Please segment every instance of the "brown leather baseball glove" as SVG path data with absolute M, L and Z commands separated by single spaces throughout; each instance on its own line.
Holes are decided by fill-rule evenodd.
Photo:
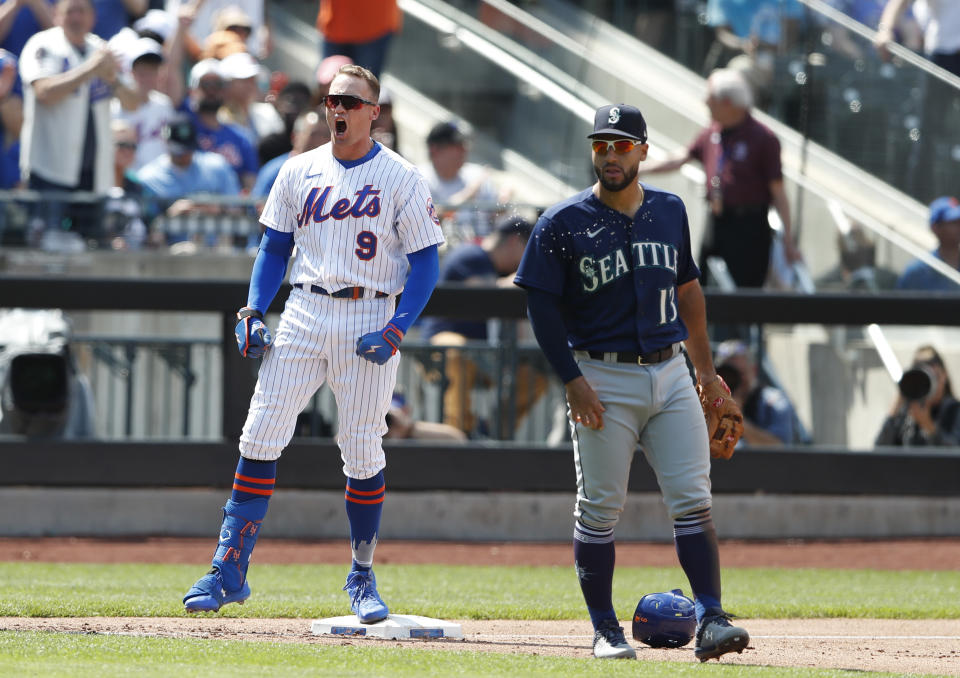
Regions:
M 733 454 L 735 446 L 743 433 L 743 418 L 740 408 L 731 396 L 730 389 L 719 374 L 715 379 L 705 384 L 698 382 L 697 387 L 706 422 L 709 438 L 711 456 L 715 458 L 729 459 Z

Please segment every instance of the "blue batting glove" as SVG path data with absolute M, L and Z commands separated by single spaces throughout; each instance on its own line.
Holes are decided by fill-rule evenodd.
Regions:
M 242 356 L 255 359 L 262 358 L 264 354 L 272 342 L 272 335 L 262 319 L 262 313 L 249 307 L 243 307 L 237 314 L 239 321 L 235 329 L 235 334 L 239 350 Z
M 385 364 L 397 351 L 404 335 L 403 331 L 390 322 L 381 330 L 362 335 L 357 341 L 356 348 L 356 354 L 369 361 L 379 365 Z

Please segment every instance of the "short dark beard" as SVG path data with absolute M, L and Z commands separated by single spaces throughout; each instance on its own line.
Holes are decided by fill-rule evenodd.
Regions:
M 624 168 L 624 177 L 622 181 L 616 182 L 612 182 L 603 178 L 603 168 L 594 165 L 595 174 L 604 190 L 611 192 L 618 192 L 623 190 L 636 181 L 638 173 L 638 168 L 636 167 L 631 170 L 628 168 Z

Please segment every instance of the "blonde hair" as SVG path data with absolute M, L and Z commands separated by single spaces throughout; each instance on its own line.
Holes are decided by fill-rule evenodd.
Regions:
M 371 91 L 372 96 L 371 100 L 375 103 L 379 102 L 380 90 L 380 83 L 376 76 L 369 70 L 357 64 L 345 64 L 338 69 L 337 75 L 343 74 L 358 78 L 367 82 L 368 86 Z

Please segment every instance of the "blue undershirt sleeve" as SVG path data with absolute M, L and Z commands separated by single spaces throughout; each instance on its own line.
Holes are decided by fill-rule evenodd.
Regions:
M 567 331 L 563 318 L 559 296 L 534 288 L 527 288 L 527 301 L 528 315 L 535 335 L 544 354 L 564 384 L 580 376 L 581 372 L 567 343 Z
M 408 254 L 407 258 L 410 265 L 410 271 L 394 316 L 390 322 L 398 327 L 405 333 L 416 320 L 426 305 L 439 278 L 439 258 L 437 245 L 432 245 L 421 250 Z
M 285 233 L 267 227 L 262 239 L 253 267 L 249 288 L 247 306 L 263 313 L 269 308 L 281 285 L 286 271 L 286 267 L 293 249 L 293 233 Z

